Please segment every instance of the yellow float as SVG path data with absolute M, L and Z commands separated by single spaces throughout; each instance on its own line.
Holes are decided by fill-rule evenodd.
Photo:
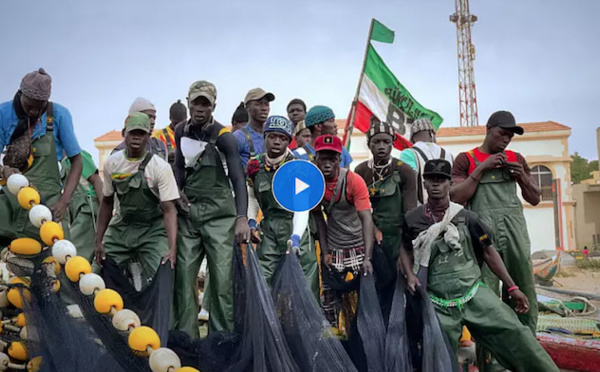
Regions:
M 158 334 L 151 328 L 146 326 L 142 326 L 134 329 L 130 333 L 128 339 L 128 343 L 130 348 L 136 352 L 143 355 L 148 355 L 148 349 L 155 350 L 160 349 L 160 340 Z
M 12 342 L 9 347 L 8 352 L 9 356 L 17 360 L 22 361 L 27 361 L 28 359 L 28 351 L 24 343 L 20 341 L 15 341 L 17 342 Z
M 34 188 L 30 187 L 24 187 L 19 190 L 17 196 L 18 202 L 21 207 L 29 211 L 33 206 L 40 204 L 41 199 L 40 195 Z
M 37 240 L 30 238 L 19 238 L 12 241 L 8 247 L 9 251 L 15 254 L 22 255 L 35 255 L 40 253 L 42 249 L 42 245 Z
M 90 263 L 84 257 L 76 256 L 71 258 L 66 262 L 65 267 L 65 273 L 68 278 L 73 282 L 78 282 L 80 279 L 80 275 L 90 274 L 92 270 Z
M 115 291 L 111 289 L 104 289 L 96 293 L 94 300 L 94 306 L 97 312 L 104 314 L 109 313 L 113 311 L 118 311 L 123 309 L 123 300 L 121 296 Z
M 62 240 L 64 237 L 64 232 L 60 224 L 53 221 L 47 221 L 41 226 L 40 231 L 40 235 L 44 243 L 48 246 L 52 246 L 56 240 Z

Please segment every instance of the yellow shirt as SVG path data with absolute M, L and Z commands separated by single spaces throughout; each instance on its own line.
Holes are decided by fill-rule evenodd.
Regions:
M 156 130 L 153 132 L 152 137 L 156 138 L 163 142 L 167 147 L 168 150 L 171 151 L 176 148 L 175 138 L 175 134 L 173 129 L 169 126 L 166 126 L 168 127 L 162 129 Z

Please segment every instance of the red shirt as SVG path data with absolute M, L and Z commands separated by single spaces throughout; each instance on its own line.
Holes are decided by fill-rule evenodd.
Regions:
M 469 177 L 469 176 L 475 169 L 476 165 L 473 156 L 481 163 L 485 161 L 490 155 L 482 152 L 477 148 L 467 152 L 460 153 L 454 160 L 452 171 L 452 178 L 454 182 L 459 182 Z M 508 150 L 505 151 L 508 162 L 519 162 L 523 167 L 525 172 L 529 177 L 530 173 L 530 169 L 524 157 L 519 153 Z
M 346 193 L 346 197 L 349 203 L 354 205 L 357 211 L 358 212 L 366 210 L 371 210 L 370 198 L 367 186 L 362 177 L 352 171 L 348 171 L 347 176 Z M 333 196 L 333 193 L 337 185 L 338 178 L 330 181 L 326 180 L 326 187 L 324 197 L 325 201 L 329 202 Z M 336 201 L 340 200 L 341 195 L 338 195 L 338 199 Z

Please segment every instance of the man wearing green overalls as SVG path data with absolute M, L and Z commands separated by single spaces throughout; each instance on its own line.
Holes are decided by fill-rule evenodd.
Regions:
M 423 173 L 425 189 L 428 193 L 428 202 L 407 213 L 404 226 L 400 262 L 407 279 L 409 292 L 414 293 L 421 284 L 434 304 L 438 318 L 456 355 L 463 326 L 466 325 L 478 343 L 491 350 L 504 367 L 516 372 L 548 372 L 559 370 L 526 326 L 520 323 L 514 311 L 483 283 L 478 259 L 482 259 L 505 286 L 508 298 L 518 314 L 524 314 L 529 311 L 530 303 L 525 295 L 513 281 L 487 233 L 486 228 L 476 214 L 449 200 L 449 191 L 451 183 L 451 165 L 446 159 L 436 159 L 427 161 Z
M 150 121 L 147 115 L 142 113 L 132 113 L 127 117 L 123 131 L 126 148 L 110 155 L 104 163 L 103 197 L 99 208 L 97 232 L 95 238 L 95 252 L 97 264 L 101 265 L 106 256 L 110 257 L 120 266 L 126 268 L 133 261 L 140 262 L 142 269 L 142 287 L 150 283 L 160 264 L 169 262 L 174 269 L 176 256 L 177 213 L 174 201 L 180 197 L 171 167 L 163 158 L 148 151 L 146 146 L 151 134 Z M 113 217 L 114 196 L 119 200 L 119 208 Z
M 385 268 L 379 268 L 391 273 L 395 273 L 402 234 L 402 228 L 405 214 L 417 206 L 417 174 L 410 166 L 391 156 L 393 145 L 396 135 L 392 126 L 384 122 L 374 122 L 367 133 L 367 142 L 373 158 L 358 165 L 354 172 L 360 175 L 368 186 L 371 204 L 373 209 L 374 231 L 375 240 L 383 252 L 389 271 Z M 379 295 L 384 318 L 391 308 L 391 302 L 395 285 L 394 276 L 390 274 L 386 284 L 382 270 L 380 277 Z M 378 266 L 373 267 L 377 275 Z
M 506 149 L 515 134 L 523 135 L 523 128 L 517 125 L 512 114 L 506 111 L 499 111 L 490 116 L 487 125 L 487 132 L 483 145 L 456 157 L 452 174 L 454 183 L 450 195 L 454 202 L 464 204 L 479 215 L 483 222 L 491 228 L 494 245 L 515 282 L 528 297 L 531 307 L 528 313 L 520 316 L 521 321 L 535 333 L 538 311 L 531 260 L 530 243 L 522 204 L 517 194 L 517 182 L 521 188 L 523 198 L 532 205 L 537 205 L 540 201 L 541 191 L 532 179 L 528 165 L 522 155 Z M 499 280 L 484 266 L 483 273 L 485 282 L 493 291 L 499 293 Z M 506 288 L 502 288 L 503 300 L 507 300 L 508 296 Z
M 78 183 L 82 171 L 81 151 L 74 133 L 71 115 L 65 107 L 48 101 L 51 93 L 51 78 L 42 68 L 26 75 L 22 80 L 20 88 L 12 101 L 0 104 L 0 152 L 6 148 L 6 154 L 0 167 L 0 183 L 4 184 L 10 175 L 17 173 L 24 174 L 41 195 L 42 203 L 51 208 L 55 220 L 62 221 L 66 214 L 69 203 Z M 27 211 L 20 207 L 15 196 L 4 187 L 0 193 L 0 246 L 6 246 L 14 239 L 20 237 L 28 237 L 40 240 L 39 229 L 33 226 L 29 220 Z M 71 161 L 71 168 L 63 188 L 61 183 L 58 162 L 63 156 L 63 150 Z
M 197 277 L 202 260 L 206 254 L 210 278 L 207 291 L 210 303 L 209 331 L 233 330 L 233 301 L 232 264 L 234 239 L 241 243 L 249 241 L 250 235 L 247 218 L 247 191 L 244 172 L 238 152 L 236 140 L 226 127 L 215 121 L 212 114 L 216 104 L 217 91 L 214 85 L 206 81 L 197 81 L 191 85 L 188 95 L 189 121 L 178 124 L 175 130 L 176 143 L 175 172 L 178 185 L 182 193 L 182 209 L 179 216 L 178 251 L 175 281 L 173 328 L 185 331 L 193 337 L 199 337 L 198 318 L 198 300 Z
M 98 173 L 98 170 L 90 154 L 86 151 L 82 149 L 81 156 L 83 164 L 82 171 L 78 187 L 74 193 L 69 206 L 69 219 L 70 223 L 69 228 L 71 242 L 78 248 L 78 255 L 85 257 L 92 263 L 94 255 L 94 241 L 97 224 L 97 220 L 100 200 L 102 195 L 102 181 Z M 61 162 L 61 178 L 64 184 L 70 171 L 71 162 L 66 156 Z
M 290 248 L 298 251 L 301 264 L 309 286 L 315 297 L 319 302 L 319 283 L 318 268 L 314 243 L 307 229 L 309 212 L 291 212 L 280 206 L 273 195 L 272 186 L 273 177 L 278 169 L 287 162 L 295 159 L 288 147 L 292 138 L 293 130 L 292 122 L 281 116 L 271 116 L 266 120 L 264 131 L 266 152 L 259 155 L 248 162 L 249 225 L 252 230 L 256 231 L 258 210 L 262 210 L 263 218 L 260 223 L 262 234 L 257 251 L 259 262 L 268 285 L 272 285 L 273 276 L 286 253 Z

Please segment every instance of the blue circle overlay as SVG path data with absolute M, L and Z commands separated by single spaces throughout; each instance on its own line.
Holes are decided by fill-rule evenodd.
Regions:
M 325 188 L 325 181 L 321 172 L 313 163 L 303 160 L 294 160 L 286 163 L 277 170 L 273 179 L 273 194 L 277 202 L 283 208 L 292 212 L 302 212 L 311 210 L 319 204 L 324 196 Z

